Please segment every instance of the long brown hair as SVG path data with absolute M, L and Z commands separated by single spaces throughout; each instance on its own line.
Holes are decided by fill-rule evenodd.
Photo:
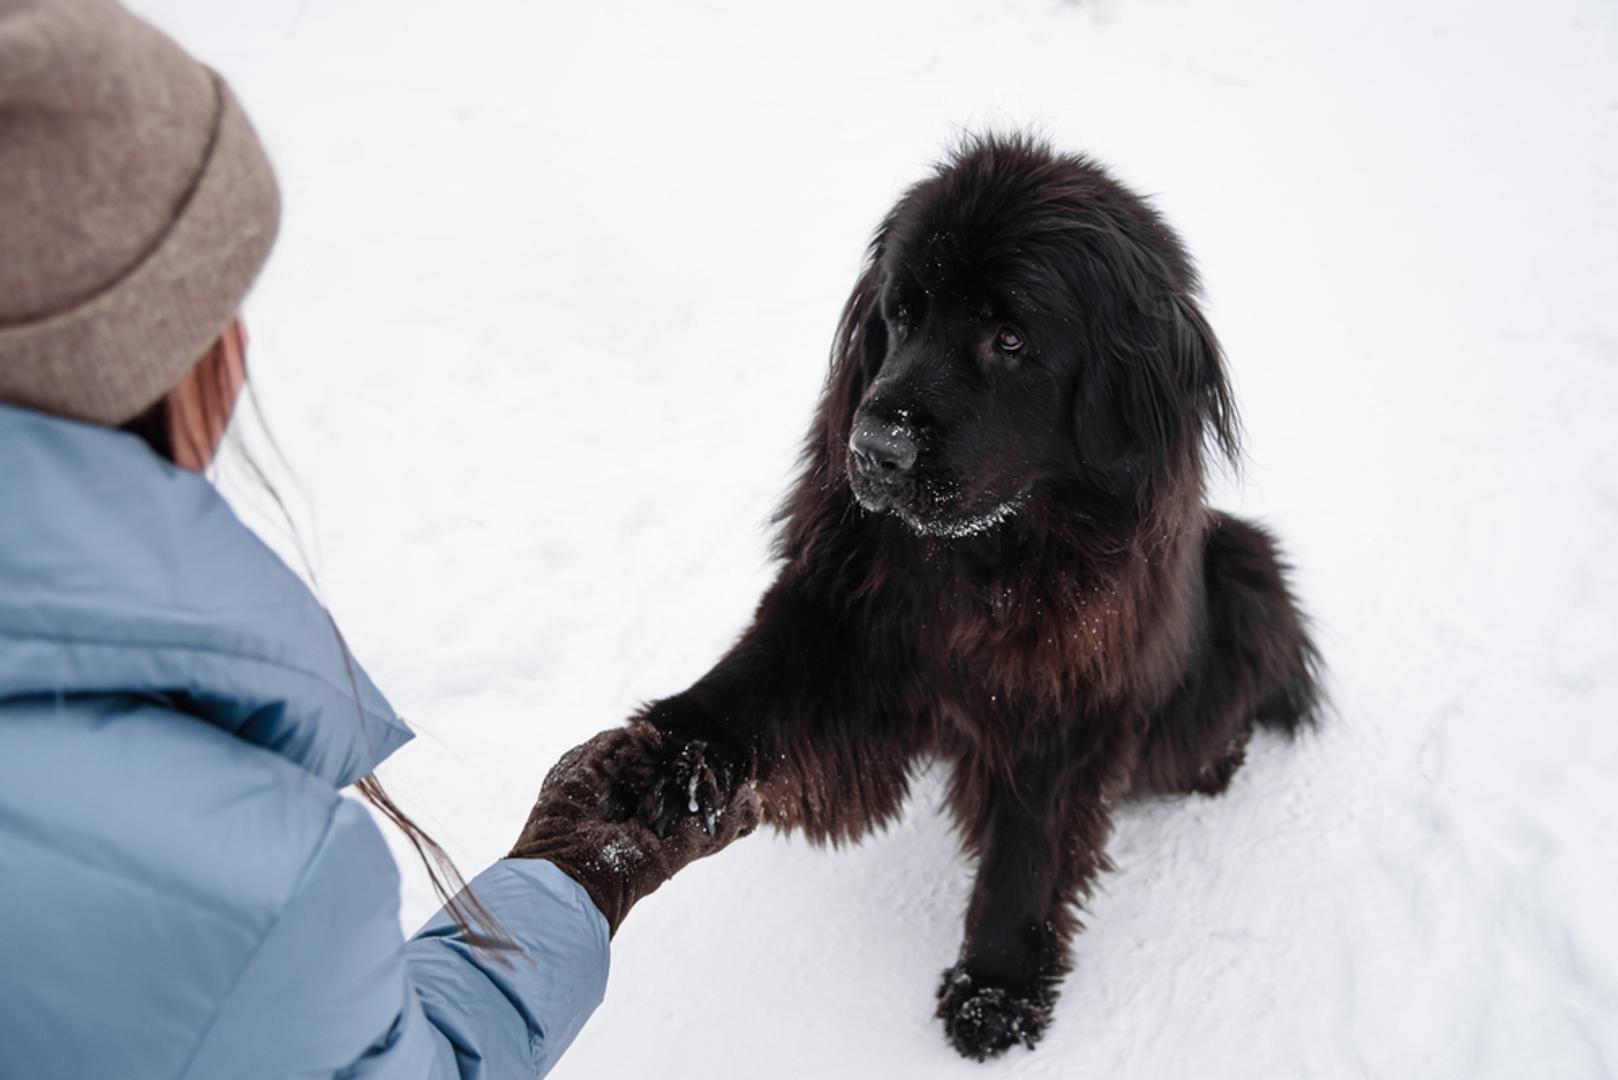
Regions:
M 187 440 L 193 447 L 200 446 L 207 431 L 230 430 L 234 460 L 242 465 L 257 490 L 268 497 L 289 536 L 316 597 L 324 609 L 324 601 L 316 573 L 291 510 L 263 465 L 240 436 L 240 423 L 229 426 L 238 403 L 219 368 L 215 345 L 196 369 L 203 415 L 199 417 L 176 417 L 167 395 L 120 429 L 140 437 L 158 456 L 175 463 L 178 440 Z M 373 771 L 355 784 L 356 792 L 404 835 L 416 852 L 446 913 L 474 947 L 493 952 L 517 947 L 508 934 L 467 883 L 449 854 L 395 803 Z M 267 423 L 259 400 L 248 380 L 239 395 L 248 403 L 252 420 L 285 474 L 291 477 L 291 467 Z M 354 660 L 344 639 L 328 612 L 327 616 L 337 646 L 341 651 L 357 712 L 362 708 Z M 362 733 L 370 729 L 362 723 Z

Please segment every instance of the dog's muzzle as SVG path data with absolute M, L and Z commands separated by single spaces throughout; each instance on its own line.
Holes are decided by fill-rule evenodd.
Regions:
M 919 452 L 916 442 L 906 427 L 899 424 L 885 423 L 866 416 L 857 422 L 851 434 L 849 447 L 854 467 L 865 482 L 879 488 L 889 487 L 901 480 L 915 467 Z

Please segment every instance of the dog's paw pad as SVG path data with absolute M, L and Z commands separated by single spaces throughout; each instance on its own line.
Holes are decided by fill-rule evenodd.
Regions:
M 982 1062 L 1020 1044 L 1032 1050 L 1048 1025 L 1053 1002 L 1049 993 L 1040 989 L 1024 992 L 1014 992 L 1003 987 L 980 983 L 958 964 L 945 971 L 939 991 L 937 1015 L 943 1020 L 947 1040 L 963 1057 Z

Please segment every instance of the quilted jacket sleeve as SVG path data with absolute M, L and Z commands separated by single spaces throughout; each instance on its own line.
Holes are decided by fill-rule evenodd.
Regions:
M 469 884 L 522 951 L 490 954 L 472 949 L 442 911 L 408 943 L 398 929 L 398 874 L 379 831 L 361 806 L 342 799 L 295 895 L 262 944 L 193 1062 L 188 1076 L 307 1074 L 308 1069 L 343 1077 L 501 1078 L 544 1076 L 572 1041 L 605 993 L 609 946 L 607 924 L 580 886 L 547 862 L 501 860 Z

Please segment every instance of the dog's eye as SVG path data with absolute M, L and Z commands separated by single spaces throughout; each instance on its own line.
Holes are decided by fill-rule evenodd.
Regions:
M 900 305 L 894 309 L 892 321 L 893 329 L 901 336 L 909 331 L 911 324 L 911 312 L 906 306 Z
M 1002 350 L 1009 353 L 1014 353 L 1023 348 L 1025 341 L 1022 335 L 1014 326 L 1001 326 L 997 332 L 995 340 L 996 345 Z

